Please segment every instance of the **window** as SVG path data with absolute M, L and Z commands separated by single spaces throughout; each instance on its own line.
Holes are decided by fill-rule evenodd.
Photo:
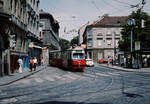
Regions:
M 107 41 L 107 45 L 110 46 L 112 45 L 112 40 L 113 39 L 109 38 L 105 41 Z
M 107 36 L 112 36 L 112 34 L 107 34 Z
M 97 36 L 103 36 L 103 34 L 102 33 L 98 33 Z
M 111 29 L 107 29 L 107 34 L 106 32 L 107 36 L 112 36 Z
M 35 5 L 35 0 L 33 0 L 33 5 Z
M 102 46 L 103 40 L 102 38 L 97 38 L 98 46 Z
M 83 59 L 84 57 L 83 53 L 74 53 L 73 56 L 74 59 Z
M 88 46 L 92 46 L 92 39 L 89 39 L 88 42 Z

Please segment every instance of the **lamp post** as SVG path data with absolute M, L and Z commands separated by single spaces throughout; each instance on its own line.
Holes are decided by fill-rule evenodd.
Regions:
M 114 32 L 114 63 L 116 66 L 116 38 L 115 40 L 116 36 L 116 32 Z
M 130 46 L 131 58 L 131 64 L 132 66 L 133 57 L 132 59 L 133 46 L 133 26 L 135 26 L 135 19 L 131 18 L 129 19 L 128 20 L 128 24 L 131 28 L 131 39 Z

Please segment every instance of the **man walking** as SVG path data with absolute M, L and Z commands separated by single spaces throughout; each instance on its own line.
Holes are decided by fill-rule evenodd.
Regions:
M 33 60 L 34 64 L 34 71 L 36 71 L 37 59 L 35 56 Z

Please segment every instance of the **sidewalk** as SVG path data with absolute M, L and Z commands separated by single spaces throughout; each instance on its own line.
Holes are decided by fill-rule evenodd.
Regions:
M 120 66 L 114 65 L 100 64 L 99 63 L 100 66 L 110 68 L 117 70 L 129 72 L 134 72 L 145 73 L 149 73 L 150 75 L 150 68 L 144 68 L 138 69 L 124 68 Z
M 34 71 L 30 72 L 30 69 L 26 68 L 24 69 L 23 73 L 16 73 L 9 75 L 5 75 L 7 76 L 0 77 L 0 86 L 8 85 L 19 80 L 27 77 L 34 74 L 35 73 L 36 73 L 42 70 L 43 68 L 44 70 L 46 66 L 38 66 L 36 70 L 37 71 Z

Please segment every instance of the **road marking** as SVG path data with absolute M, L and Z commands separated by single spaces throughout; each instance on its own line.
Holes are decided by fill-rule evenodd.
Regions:
M 35 81 L 39 83 L 42 83 L 44 81 L 42 79 L 38 78 L 36 78 Z
M 108 74 L 113 75 L 119 76 L 121 74 L 115 73 L 108 72 Z

